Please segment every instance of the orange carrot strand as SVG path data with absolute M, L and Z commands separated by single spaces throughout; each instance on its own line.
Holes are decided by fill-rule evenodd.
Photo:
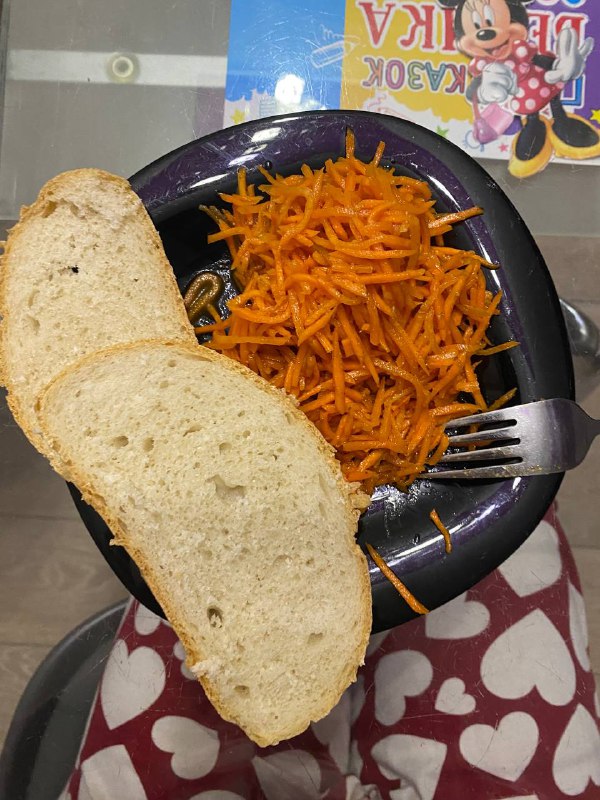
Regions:
M 451 538 L 450 534 L 447 528 L 442 522 L 436 510 L 434 508 L 430 513 L 430 518 L 434 524 L 438 529 L 444 538 L 445 542 L 445 549 L 447 553 L 451 553 L 452 549 L 452 545 Z
M 395 574 L 389 567 L 381 556 L 371 545 L 367 543 L 366 547 L 372 560 L 397 591 L 403 599 L 415 613 L 422 615 L 429 613 L 429 611 L 423 604 L 419 602 L 405 585 Z

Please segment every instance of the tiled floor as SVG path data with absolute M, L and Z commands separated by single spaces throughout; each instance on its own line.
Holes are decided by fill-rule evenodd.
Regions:
M 0 744 L 16 703 L 31 674 L 53 644 L 88 616 L 124 596 L 124 591 L 95 548 L 78 517 L 64 483 L 32 448 L 13 422 L 2 394 L 0 403 Z M 559 496 L 561 516 L 572 542 L 583 582 L 588 608 L 592 657 L 596 673 L 600 676 L 600 538 L 598 534 L 598 476 L 600 472 L 600 446 L 597 442 L 584 465 L 567 476 Z M 565 298 L 577 302 L 600 326 L 600 282 L 596 279 L 600 258 L 600 239 L 577 243 L 545 237 L 541 244 L 560 291 Z M 588 411 L 600 417 L 600 374 L 599 387 L 583 402 Z
M 0 546 L 2 554 L 0 562 L 0 743 L 2 742 L 16 703 L 30 676 L 52 646 L 84 619 L 124 596 L 124 590 L 103 560 L 80 521 L 65 484 L 31 446 L 13 421 L 2 394 L 0 401 Z

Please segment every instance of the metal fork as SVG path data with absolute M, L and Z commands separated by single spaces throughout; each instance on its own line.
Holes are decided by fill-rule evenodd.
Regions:
M 448 423 L 446 431 L 457 431 L 449 436 L 449 450 L 435 466 L 420 476 L 429 479 L 473 479 L 504 478 L 555 473 L 573 469 L 584 459 L 592 442 L 600 432 L 600 421 L 591 418 L 574 402 L 561 397 L 468 416 Z M 476 432 L 461 433 L 461 429 L 471 425 L 490 426 Z M 475 446 L 476 449 L 464 450 L 468 446 Z M 460 465 L 455 469 L 445 465 Z

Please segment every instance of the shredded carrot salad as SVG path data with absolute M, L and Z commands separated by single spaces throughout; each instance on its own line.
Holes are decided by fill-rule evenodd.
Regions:
M 479 359 L 515 345 L 511 342 L 492 347 L 485 333 L 502 297 L 487 290 L 483 270 L 495 267 L 475 253 L 446 246 L 442 237 L 456 223 L 482 212 L 478 207 L 451 214 L 436 214 L 429 185 L 380 166 L 385 144 L 380 143 L 370 164 L 355 157 L 354 136 L 348 131 L 345 156 L 315 171 L 305 164 L 299 174 L 284 177 L 261 170 L 266 183 L 258 187 L 247 184 L 245 170 L 239 171 L 237 193 L 220 195 L 228 210 L 202 207 L 218 225 L 220 231 L 208 237 L 209 243 L 225 240 L 230 250 L 235 279 L 243 291 L 229 302 L 230 317 L 196 329 L 213 335 L 209 346 L 230 356 L 297 398 L 300 407 L 335 448 L 346 479 L 362 482 L 366 492 L 386 482 L 406 488 L 427 464 L 434 464 L 448 447 L 443 428 L 450 419 L 488 408 L 475 373 Z

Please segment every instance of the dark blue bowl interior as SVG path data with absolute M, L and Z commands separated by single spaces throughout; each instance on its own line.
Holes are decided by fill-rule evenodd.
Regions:
M 522 346 L 490 359 L 480 379 L 488 401 L 516 385 L 518 403 L 550 397 L 573 397 L 572 367 L 566 332 L 555 289 L 542 258 L 526 226 L 497 184 L 464 152 L 432 132 L 396 118 L 362 112 L 329 111 L 270 118 L 219 131 L 182 147 L 140 171 L 130 179 L 154 220 L 182 291 L 197 272 L 216 267 L 227 283 L 222 305 L 236 290 L 229 273 L 226 245 L 206 245 L 206 236 L 215 229 L 214 223 L 197 207 L 201 204 L 222 204 L 217 193 L 235 190 L 237 169 L 246 167 L 249 182 L 263 183 L 257 168 L 261 165 L 283 174 L 293 174 L 304 162 L 316 168 L 343 153 L 346 127 L 354 129 L 359 157 L 369 161 L 380 139 L 386 143 L 385 162 L 400 172 L 429 182 L 440 211 L 454 211 L 481 204 L 485 214 L 460 225 L 446 241 L 462 248 L 472 249 L 503 268 L 486 274 L 490 289 L 503 291 L 502 314 L 493 321 L 489 335 L 495 343 L 516 339 Z M 378 488 L 359 524 L 359 543 L 371 542 L 422 603 L 432 609 L 462 593 L 502 563 L 536 527 L 557 492 L 562 476 L 554 475 L 504 481 L 446 482 L 417 481 L 407 495 L 387 486 Z M 95 511 L 82 502 L 75 487 L 69 487 L 86 526 L 118 577 L 146 606 L 161 611 L 133 562 L 121 548 L 109 547 L 110 531 Z M 380 572 L 371 564 L 375 632 L 397 625 L 415 616 Z M 453 551 L 446 555 L 443 539 L 428 518 L 434 507 L 453 535 Z

